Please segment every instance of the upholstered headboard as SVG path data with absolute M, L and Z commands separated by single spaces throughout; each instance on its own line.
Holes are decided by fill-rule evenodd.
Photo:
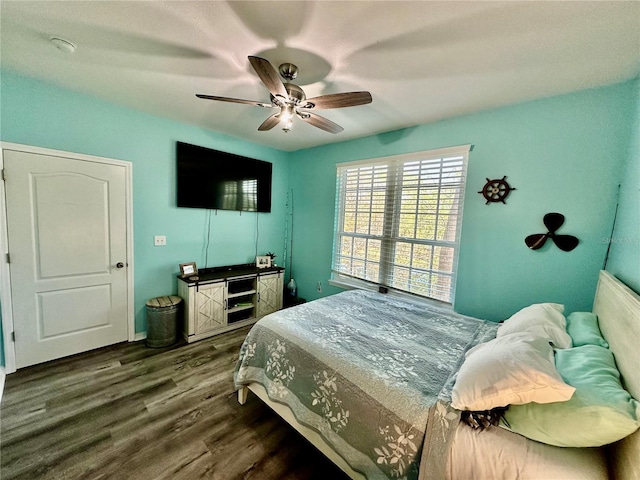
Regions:
M 601 271 L 594 302 L 593 312 L 597 314 L 601 331 L 608 342 L 613 353 L 625 387 L 636 399 L 640 400 L 640 296 L 606 271 Z M 611 446 L 609 450 L 611 472 L 617 480 L 640 480 L 640 431 L 636 431 L 633 435 Z

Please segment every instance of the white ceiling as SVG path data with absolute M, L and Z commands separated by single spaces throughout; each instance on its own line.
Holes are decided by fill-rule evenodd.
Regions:
M 627 80 L 640 74 L 640 2 L 580 2 L 342 1 L 260 2 L 186 1 L 152 2 L 148 1 L 4 1 L 0 3 L 1 33 L 0 66 L 151 114 L 177 120 L 287 151 L 350 139 L 435 121 L 485 109 Z M 301 67 L 296 83 L 303 87 L 308 97 L 349 91 L 370 90 L 373 104 L 318 112 L 346 129 L 336 136 L 299 121 L 288 135 L 278 128 L 262 133 L 256 129 L 273 111 L 253 106 L 196 99 L 198 93 L 269 102 L 269 94 L 249 65 L 247 55 L 263 56 L 276 66 L 289 61 Z M 56 49 L 48 40 L 57 35 L 78 45 L 72 55 Z

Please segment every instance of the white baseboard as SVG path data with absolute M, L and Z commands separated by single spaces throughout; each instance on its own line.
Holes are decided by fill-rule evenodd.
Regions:
M 0 402 L 1 402 L 3 394 L 4 385 L 6 376 L 4 367 L 0 367 Z
M 136 334 L 135 332 L 134 340 L 135 342 L 143 340 L 145 340 L 147 336 L 146 332 L 137 332 Z

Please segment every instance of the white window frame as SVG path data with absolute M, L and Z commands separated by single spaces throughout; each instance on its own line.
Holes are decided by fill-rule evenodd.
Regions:
M 332 277 L 328 283 L 344 288 L 357 288 L 375 290 L 386 287 L 389 293 L 422 302 L 433 303 L 450 308 L 454 302 L 462 222 L 462 218 L 468 161 L 472 145 L 459 146 L 385 157 L 336 164 L 337 181 L 332 266 Z M 344 214 L 346 191 L 346 186 L 341 186 L 341 173 L 346 169 L 368 166 L 372 167 L 389 165 L 389 172 L 385 189 L 386 195 L 384 230 L 382 236 L 376 236 L 383 243 L 387 243 L 393 247 L 381 247 L 381 255 L 395 250 L 395 245 L 401 243 L 421 244 L 433 246 L 445 246 L 453 249 L 453 258 L 450 293 L 447 301 L 389 286 L 390 278 L 388 269 L 392 266 L 391 258 L 381 259 L 379 268 L 381 272 L 377 282 L 349 275 L 339 271 L 340 252 L 339 251 L 341 236 L 358 237 L 357 233 L 344 231 Z M 401 204 L 400 199 L 401 191 L 397 191 L 398 182 L 396 172 L 408 162 L 443 159 L 449 159 L 453 157 L 462 158 L 463 167 L 460 176 L 460 187 L 456 212 L 456 222 L 455 241 L 425 240 L 398 237 L 398 219 Z M 373 234 L 363 234 L 369 239 Z M 438 197 L 438 209 L 442 206 Z

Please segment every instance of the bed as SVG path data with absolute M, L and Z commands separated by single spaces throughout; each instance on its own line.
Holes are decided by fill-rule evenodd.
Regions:
M 640 479 L 640 432 L 605 448 L 561 448 L 538 443 L 497 427 L 479 433 L 460 422 L 460 411 L 451 407 L 451 392 L 466 352 L 496 337 L 497 325 L 457 314 L 445 309 L 433 308 L 370 292 L 349 291 L 267 316 L 253 327 L 242 347 L 235 378 L 240 403 L 244 403 L 249 390 L 267 404 L 353 479 L 420 478 L 539 478 L 543 471 L 546 478 L 603 478 Z M 601 272 L 594 304 L 602 332 L 615 356 L 625 386 L 634 397 L 640 398 L 640 377 L 637 350 L 640 340 L 640 298 L 607 272 Z M 491 466 L 503 463 L 513 470 L 495 471 Z M 517 458 L 518 462 L 504 462 L 504 458 Z

